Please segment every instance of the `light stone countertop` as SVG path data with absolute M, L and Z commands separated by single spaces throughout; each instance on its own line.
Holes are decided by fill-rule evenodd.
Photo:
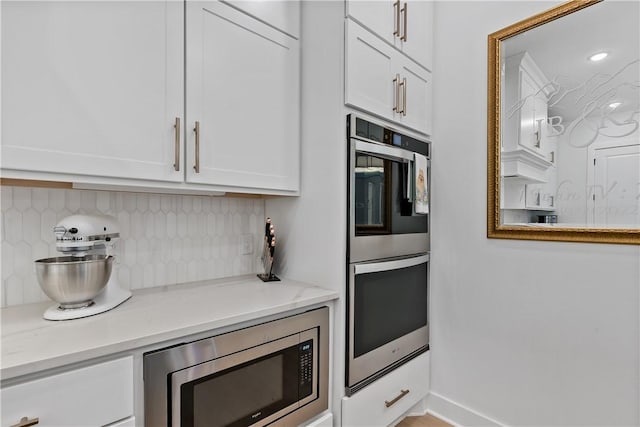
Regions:
M 64 321 L 50 321 L 42 319 L 42 314 L 53 302 L 22 305 L 0 309 L 1 321 L 0 379 L 4 380 L 48 369 L 159 343 L 165 341 L 229 326 L 329 301 L 339 297 L 339 292 L 285 279 L 279 282 L 263 282 L 255 276 L 243 276 L 236 278 L 231 278 L 134 291 L 130 299 L 114 309 L 91 317 Z

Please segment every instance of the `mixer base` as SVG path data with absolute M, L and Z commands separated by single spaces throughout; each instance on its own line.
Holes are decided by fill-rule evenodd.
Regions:
M 131 292 L 122 289 L 118 287 L 107 287 L 107 289 L 96 297 L 90 305 L 83 307 L 66 309 L 57 304 L 47 309 L 43 314 L 43 318 L 47 320 L 69 320 L 91 316 L 105 312 L 118 306 L 127 300 L 131 297 Z

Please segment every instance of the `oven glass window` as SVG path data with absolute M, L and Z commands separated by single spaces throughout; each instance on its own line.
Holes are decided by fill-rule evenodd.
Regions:
M 387 230 L 388 226 L 388 180 L 387 172 L 388 168 L 387 161 L 373 156 L 361 153 L 356 153 L 355 180 L 354 188 L 355 204 L 355 217 L 356 231 L 361 232 L 365 231 L 370 232 L 378 231 L 383 232 Z
M 300 354 L 299 349 L 302 345 L 297 345 L 232 368 L 181 385 L 181 427 L 233 427 L 248 426 L 298 401 L 300 394 L 310 394 L 312 390 L 299 389 L 300 365 Z
M 416 266 L 387 271 L 361 274 L 355 276 L 354 323 L 354 356 L 358 357 L 407 334 L 427 324 L 427 262 Z

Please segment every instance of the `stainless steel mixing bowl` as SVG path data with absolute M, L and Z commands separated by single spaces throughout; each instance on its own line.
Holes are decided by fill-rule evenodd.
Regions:
M 111 274 L 114 256 L 102 255 L 89 255 L 82 257 L 74 257 L 70 256 L 41 259 L 35 261 L 36 275 L 41 288 L 48 297 L 59 303 L 63 309 L 84 307 L 91 304 L 91 300 L 103 290 L 107 283 Z

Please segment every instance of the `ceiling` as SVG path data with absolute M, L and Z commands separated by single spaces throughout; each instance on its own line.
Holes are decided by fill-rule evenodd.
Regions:
M 503 41 L 502 49 L 504 58 L 524 51 L 528 52 L 549 80 L 556 83 L 560 91 L 549 98 L 549 116 L 562 116 L 565 124 L 579 117 L 607 114 L 614 110 L 608 105 L 614 102 L 622 102 L 614 111 L 624 117 L 634 115 L 637 120 L 640 106 L 640 0 L 606 0 Z M 600 51 L 608 52 L 608 56 L 603 61 L 593 62 L 587 58 Z

